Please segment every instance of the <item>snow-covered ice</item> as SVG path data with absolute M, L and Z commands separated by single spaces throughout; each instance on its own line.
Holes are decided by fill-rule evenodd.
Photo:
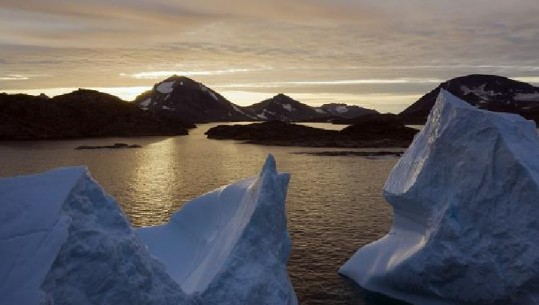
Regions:
M 539 304 L 539 154 L 539 140 L 534 123 L 514 114 L 488 112 L 473 107 L 442 89 L 425 127 L 393 169 L 384 187 L 384 196 L 393 207 L 394 219 L 391 230 L 385 237 L 358 250 L 354 255 L 339 271 L 365 288 L 416 304 L 497 304 L 514 305 Z
M 291 247 L 286 226 L 285 201 L 289 175 L 277 173 L 274 159 L 270 156 L 259 176 L 223 187 L 193 200 L 176 213 L 168 224 L 157 227 L 134 230 L 116 202 L 94 181 L 84 167 L 63 168 L 36 175 L 0 179 L 0 304 L 36 304 L 163 304 L 298 304 L 285 267 Z
M 286 270 L 286 264 L 290 250 L 290 242 L 286 228 L 285 199 L 289 176 L 277 173 L 274 158 L 269 156 L 260 175 L 213 191 L 190 202 L 172 216 L 170 222 L 162 226 L 137 229 L 137 233 L 148 246 L 151 253 L 165 264 L 168 272 L 187 294 L 199 294 L 204 304 L 298 304 Z
M 159 84 L 156 88 L 157 91 L 164 94 L 168 94 L 172 92 L 174 87 L 175 81 L 171 81 L 167 82 L 163 82 Z

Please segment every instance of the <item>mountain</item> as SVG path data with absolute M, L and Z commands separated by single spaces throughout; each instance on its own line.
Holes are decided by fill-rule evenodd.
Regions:
M 374 110 L 368 109 L 358 106 L 352 105 L 348 105 L 341 103 L 331 103 L 329 104 L 325 104 L 319 107 L 316 107 L 315 110 L 319 113 L 326 116 L 332 116 L 344 118 L 349 119 L 356 118 L 364 115 L 373 114 L 378 114 L 378 112 Z
M 302 103 L 283 94 L 279 94 L 271 98 L 249 106 L 241 107 L 232 103 L 215 91 L 201 83 L 186 77 L 174 75 L 154 85 L 153 89 L 143 93 L 136 98 L 134 103 L 144 110 L 159 114 L 161 116 L 180 119 L 186 122 L 196 123 L 273 120 L 288 121 L 328 121 L 338 118 L 351 118 L 378 112 L 357 106 L 351 106 L 343 104 L 327 104 L 317 108 Z
M 153 89 L 143 93 L 136 98 L 134 103 L 142 109 L 167 117 L 179 119 L 186 122 L 197 123 L 235 121 L 249 121 L 254 119 L 244 112 L 239 106 L 235 105 L 213 90 L 207 87 L 203 84 L 186 77 L 174 75 L 154 85 Z
M 259 120 L 263 120 L 268 121 L 272 120 L 287 121 L 302 121 L 314 118 L 322 117 L 323 115 L 314 108 L 295 100 L 288 96 L 283 94 L 279 94 L 271 98 L 255 104 L 243 108 L 246 113 L 250 114 L 251 117 L 255 117 Z
M 73 138 L 124 136 L 177 135 L 186 135 L 188 127 L 194 127 L 176 120 L 172 121 L 141 110 L 136 105 L 122 100 L 114 96 L 96 91 L 79 89 L 73 92 L 51 98 L 40 96 L 34 96 L 21 94 L 11 95 L 0 92 L 0 140 L 27 140 Z
M 470 104 L 478 108 L 494 111 L 515 113 L 539 123 L 539 88 L 526 83 L 517 81 L 504 77 L 492 75 L 484 75 L 474 74 L 455 78 L 442 83 L 399 114 L 399 116 L 406 124 L 424 124 L 428 115 L 434 104 L 437 96 L 442 88 L 450 92 Z

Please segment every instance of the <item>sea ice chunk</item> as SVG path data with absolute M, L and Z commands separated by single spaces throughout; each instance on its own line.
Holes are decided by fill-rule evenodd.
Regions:
M 514 114 L 488 112 L 471 106 L 442 89 L 425 127 L 393 169 L 384 187 L 384 196 L 393 207 L 394 219 L 391 231 L 383 238 L 358 250 L 339 272 L 355 281 L 364 288 L 417 304 L 539 304 L 539 142 L 534 123 Z
M 162 226 L 137 229 L 137 233 L 148 246 L 151 253 L 165 264 L 168 272 L 187 294 L 199 296 L 204 304 L 297 304 L 297 300 L 286 270 L 286 264 L 290 250 L 290 242 L 286 226 L 285 201 L 289 175 L 277 173 L 274 158 L 269 156 L 259 177 L 249 179 L 215 190 L 188 203 L 171 218 L 170 222 Z

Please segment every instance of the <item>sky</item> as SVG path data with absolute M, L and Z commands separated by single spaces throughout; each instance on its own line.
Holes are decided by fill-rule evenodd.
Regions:
M 475 73 L 501 75 L 539 85 L 539 0 L 293 0 L 65 0 L 0 0 L 0 91 L 55 95 L 79 88 L 91 88 L 114 94 L 129 100 L 172 74 L 183 75 L 204 83 L 238 105 L 249 105 L 282 92 L 313 106 L 331 102 L 354 104 L 384 112 L 399 112 L 443 81 L 455 77 Z

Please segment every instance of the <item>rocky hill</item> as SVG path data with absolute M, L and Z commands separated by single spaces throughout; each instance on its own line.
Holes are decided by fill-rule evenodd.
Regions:
M 342 103 L 331 103 L 329 104 L 325 104 L 319 107 L 316 107 L 315 110 L 322 115 L 338 117 L 348 119 L 357 118 L 365 115 L 374 114 L 378 114 L 378 112 L 374 110 L 365 108 L 359 106 L 353 105 L 349 105 Z
M 323 116 L 312 107 L 295 100 L 288 96 L 283 94 L 279 94 L 271 98 L 244 108 L 244 110 L 252 116 L 260 120 L 268 121 L 272 120 L 287 121 L 302 121 Z
M 494 111 L 515 113 L 539 123 L 539 88 L 526 83 L 517 81 L 504 77 L 492 75 L 484 75 L 474 74 L 455 78 L 442 83 L 399 114 L 399 116 L 406 124 L 424 124 L 428 115 L 434 104 L 437 96 L 442 88 L 450 92 L 470 104 L 479 108 Z
M 134 102 L 142 109 L 159 115 L 177 119 L 187 122 L 196 123 L 217 122 L 240 121 L 249 121 L 255 119 L 247 114 L 238 106 L 232 103 L 218 93 L 202 84 L 189 78 L 175 75 L 155 84 L 152 90 L 145 92 L 137 97 Z
M 114 96 L 96 91 L 83 89 L 51 98 L 44 96 L 34 96 L 21 94 L 11 95 L 0 92 L 0 140 L 31 140 L 77 138 L 91 137 L 177 135 L 187 135 L 187 128 L 194 126 L 179 121 L 158 117 L 151 113 L 143 111 L 134 104 L 124 101 Z

